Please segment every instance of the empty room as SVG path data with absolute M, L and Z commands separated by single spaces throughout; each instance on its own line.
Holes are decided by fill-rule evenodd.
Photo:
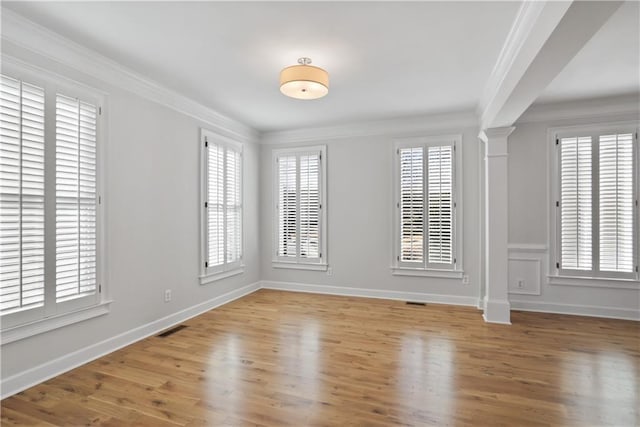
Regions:
M 2 1 L 0 5 L 0 423 L 4 426 L 527 426 L 640 427 L 640 288 L 639 253 L 640 1 L 282 1 Z

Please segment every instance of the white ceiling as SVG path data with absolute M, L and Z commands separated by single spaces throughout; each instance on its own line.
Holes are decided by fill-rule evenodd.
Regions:
M 640 92 L 640 3 L 636 1 L 629 1 L 624 3 L 542 93 L 536 102 L 552 102 L 621 95 Z
M 474 110 L 519 7 L 519 2 L 152 2 L 10 2 L 2 1 L 2 5 L 145 76 L 261 131 L 269 131 L 383 118 L 465 110 Z M 639 3 L 627 2 L 605 25 L 538 98 L 539 103 L 637 92 L 639 88 L 640 60 Z M 278 76 L 281 68 L 294 64 L 300 56 L 308 56 L 330 72 L 331 86 L 329 95 L 319 100 L 303 101 L 286 98 L 278 90 Z
M 162 84 L 259 130 L 277 130 L 377 118 L 474 109 L 518 9 L 519 2 L 279 2 L 223 2 L 3 2 L 3 6 L 92 49 Z M 330 74 L 330 94 L 322 99 L 310 102 L 290 99 L 280 94 L 278 86 L 279 69 L 296 63 L 300 56 L 310 56 L 316 65 L 326 68 Z

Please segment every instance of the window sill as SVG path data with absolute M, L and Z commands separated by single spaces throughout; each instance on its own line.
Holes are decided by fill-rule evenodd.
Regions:
M 272 268 L 283 269 L 295 269 L 300 270 L 323 271 L 327 271 L 328 266 L 327 264 L 313 263 L 302 263 L 279 261 L 272 261 Z
M 640 281 L 633 279 L 607 278 L 593 277 L 566 276 L 548 275 L 548 282 L 550 285 L 569 286 L 595 287 L 606 288 L 633 289 L 640 289 Z
M 451 270 L 429 269 L 423 269 L 403 267 L 391 267 L 392 274 L 398 276 L 432 277 L 436 278 L 459 279 L 463 278 L 464 270 Z
M 204 285 L 210 283 L 244 273 L 244 265 L 240 266 L 240 267 L 230 270 L 213 273 L 203 275 L 199 277 L 200 285 Z
M 1 331 L 0 340 L 2 345 L 17 341 L 56 329 L 93 318 L 110 313 L 110 305 L 112 301 L 105 301 L 93 306 L 66 313 L 48 317 L 10 328 Z

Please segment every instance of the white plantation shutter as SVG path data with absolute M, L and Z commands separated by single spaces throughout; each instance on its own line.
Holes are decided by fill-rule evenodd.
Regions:
M 275 259 L 287 263 L 310 264 L 317 264 L 312 269 L 324 268 L 323 260 L 326 256 L 323 252 L 323 185 L 324 166 L 323 161 L 324 146 L 318 146 L 274 151 L 274 187 L 276 195 L 275 236 Z
M 45 120 L 44 97 L 44 89 L 3 75 L 0 78 L 0 172 L 0 269 L 2 273 L 0 281 L 0 313 L 3 314 L 38 307 L 44 304 L 44 145 L 44 124 Z
M 423 262 L 424 244 L 424 151 L 423 147 L 400 148 L 400 215 L 401 219 L 400 226 L 400 260 L 404 262 Z
M 240 265 L 242 256 L 242 195 L 241 188 L 242 158 L 240 146 L 222 141 L 218 142 L 215 135 L 207 136 L 210 132 L 203 132 L 204 150 L 204 215 L 204 258 L 205 271 L 210 273 L 221 272 L 236 268 Z
M 95 294 L 97 282 L 96 267 L 97 242 L 96 213 L 97 195 L 96 190 L 97 110 L 96 106 L 58 94 L 56 98 L 56 298 L 57 302 Z
M 320 177 L 319 173 L 320 159 L 319 154 L 300 155 L 300 201 L 299 205 L 300 217 L 300 256 L 306 258 L 319 258 L 319 236 L 320 206 L 319 181 Z
M 455 266 L 455 220 L 454 143 L 434 140 L 433 142 L 418 142 L 397 149 L 398 159 L 398 217 L 399 221 L 397 225 L 399 236 L 397 261 L 400 266 L 415 269 L 426 269 L 453 270 Z
M 453 260 L 453 191 L 453 146 L 443 146 L 428 147 L 428 156 L 427 160 L 428 176 L 427 186 L 428 190 L 428 208 L 427 212 L 428 224 L 428 264 L 452 264 Z
M 295 258 L 297 255 L 297 158 L 294 154 L 293 156 L 283 156 L 279 158 L 277 163 L 278 171 L 278 256 Z
M 560 139 L 560 205 L 561 225 L 560 229 L 561 241 L 561 268 L 572 270 L 592 270 L 592 141 L 591 137 L 572 137 Z
M 634 240 L 633 219 L 634 204 L 633 191 L 633 133 L 604 135 L 599 137 L 599 258 L 601 271 L 633 273 L 634 267 L 633 240 Z
M 241 179 L 240 175 L 241 163 L 241 157 L 239 152 L 233 150 L 227 149 L 226 172 L 226 230 L 227 252 L 226 262 L 231 263 L 239 261 L 241 257 L 241 202 L 240 187 Z
M 637 200 L 636 185 L 637 169 L 636 158 L 637 142 L 635 131 L 623 132 L 585 132 L 580 136 L 569 135 L 557 138 L 559 162 L 559 190 L 557 230 L 559 237 L 559 259 L 556 265 L 560 274 L 596 277 L 637 279 Z M 607 126 L 610 130 L 615 126 Z
M 207 204 L 206 208 L 207 216 L 207 267 L 214 267 L 224 264 L 224 159 L 224 147 L 216 144 L 208 144 L 207 149 L 208 156 L 207 169 L 208 176 L 207 185 Z

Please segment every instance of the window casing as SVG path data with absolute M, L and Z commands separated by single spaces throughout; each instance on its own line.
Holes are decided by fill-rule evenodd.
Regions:
M 326 229 L 326 146 L 311 146 L 291 149 L 279 149 L 273 151 L 274 215 L 273 266 L 277 268 L 286 268 L 320 270 L 327 270 Z
M 102 197 L 100 193 L 102 168 L 100 161 L 103 149 L 102 108 L 106 100 L 102 94 L 86 87 L 12 61 L 5 57 L 0 86 L 0 161 L 2 168 L 0 187 L 0 213 L 2 225 L 0 232 L 0 267 L 2 274 L 0 281 L 0 313 L 2 317 L 3 344 L 108 312 L 103 280 Z
M 207 283 L 243 272 L 243 205 L 242 182 L 242 144 L 216 134 L 205 129 L 201 129 L 201 142 L 202 152 L 201 159 L 202 181 L 201 187 L 202 237 L 201 284 Z
M 393 210 L 394 214 L 393 229 L 394 244 L 392 266 L 393 273 L 399 275 L 413 275 L 458 278 L 462 277 L 461 240 L 460 226 L 461 210 L 461 172 L 456 166 L 461 158 L 461 135 L 447 135 L 436 137 L 409 138 L 396 141 L 394 148 L 393 189 L 394 198 Z
M 551 267 L 552 279 L 566 277 L 638 281 L 638 158 L 637 123 L 619 123 L 558 129 L 550 131 L 554 156 L 552 234 L 554 263 Z

